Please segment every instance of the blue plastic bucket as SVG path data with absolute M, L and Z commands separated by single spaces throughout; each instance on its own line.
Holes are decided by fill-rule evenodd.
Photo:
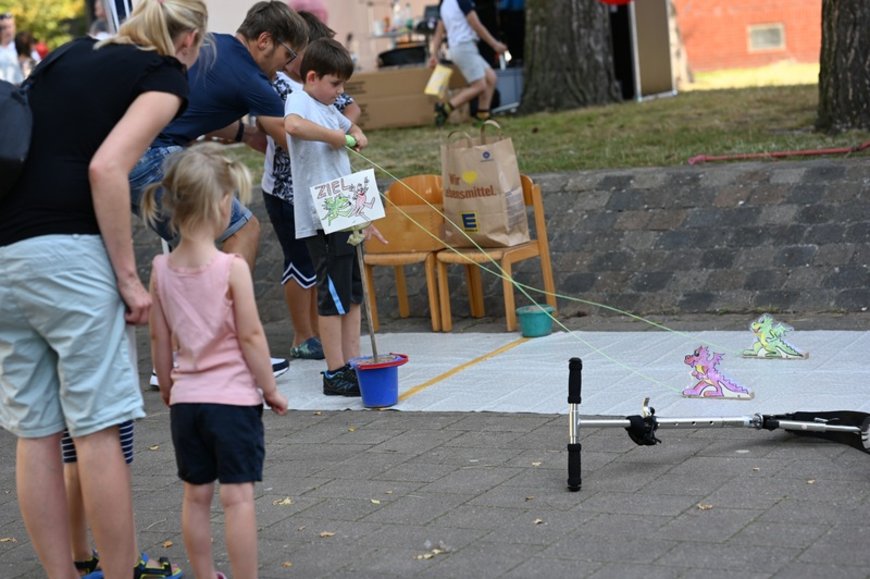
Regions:
M 530 305 L 517 308 L 516 312 L 519 322 L 522 336 L 527 337 L 539 337 L 549 335 L 552 330 L 552 315 L 554 308 L 548 305 Z
M 370 356 L 353 358 L 349 362 L 356 372 L 360 387 L 363 406 L 370 408 L 381 408 L 395 405 L 398 401 L 398 367 L 408 362 L 408 355 L 391 353 L 377 356 L 377 362 Z

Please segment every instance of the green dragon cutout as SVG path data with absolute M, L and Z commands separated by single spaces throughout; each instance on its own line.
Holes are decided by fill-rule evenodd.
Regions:
M 770 314 L 766 313 L 750 324 L 750 329 L 754 335 L 756 340 L 751 349 L 742 350 L 741 356 L 747 358 L 770 359 L 806 359 L 809 355 L 800 351 L 785 339 L 785 334 L 795 328 L 777 321 Z
M 326 211 L 326 213 L 323 218 L 329 224 L 339 217 L 351 217 L 353 210 L 351 202 L 347 197 L 341 196 L 337 196 L 333 197 L 329 197 L 323 200 L 323 206 Z

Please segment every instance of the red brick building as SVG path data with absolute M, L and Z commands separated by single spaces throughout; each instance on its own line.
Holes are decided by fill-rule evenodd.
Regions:
M 818 63 L 821 43 L 821 0 L 673 0 L 677 21 L 685 48 L 690 68 L 695 71 L 758 67 L 784 60 L 806 63 Z

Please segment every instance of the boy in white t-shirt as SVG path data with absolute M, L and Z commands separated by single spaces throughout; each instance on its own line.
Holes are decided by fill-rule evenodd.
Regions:
M 284 261 L 281 283 L 293 330 L 293 341 L 290 354 L 293 358 L 323 360 L 324 355 L 317 328 L 316 275 L 305 241 L 296 238 L 295 229 L 293 181 L 289 153 L 268 136 L 261 186 L 265 208 L 282 249 Z M 272 80 L 272 84 L 283 103 L 292 91 L 302 91 L 300 68 L 304 55 L 304 49 L 297 58 L 288 63 Z M 309 43 L 321 38 L 333 38 L 336 33 L 311 13 L 300 10 L 299 14 L 308 25 Z M 359 117 L 362 110 L 348 94 L 342 93 L 335 102 L 333 106 L 354 123 Z
M 355 255 L 355 246 L 348 243 L 350 232 L 324 233 L 309 191 L 312 186 L 350 174 L 352 170 L 345 145 L 360 150 L 367 145 L 367 139 L 361 129 L 344 116 L 333 106 L 353 72 L 354 66 L 350 55 L 342 45 L 333 39 L 322 38 L 307 45 L 300 69 L 304 90 L 291 92 L 286 100 L 284 125 L 287 133 L 293 179 L 296 238 L 305 240 L 316 271 L 318 327 L 328 369 L 323 372 L 323 394 L 328 395 L 359 396 L 360 392 L 355 372 L 348 363 L 351 358 L 359 356 L 360 347 L 361 305 L 363 297 L 361 272 Z M 372 234 L 382 237 L 371 225 L 366 231 L 366 237 Z

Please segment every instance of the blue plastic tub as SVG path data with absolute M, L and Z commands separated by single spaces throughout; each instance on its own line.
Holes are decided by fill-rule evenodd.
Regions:
M 376 362 L 369 356 L 353 358 L 349 362 L 356 372 L 360 386 L 363 407 L 371 408 L 381 408 L 395 405 L 398 401 L 398 367 L 408 362 L 408 355 L 391 353 L 383 355 L 379 355 Z

